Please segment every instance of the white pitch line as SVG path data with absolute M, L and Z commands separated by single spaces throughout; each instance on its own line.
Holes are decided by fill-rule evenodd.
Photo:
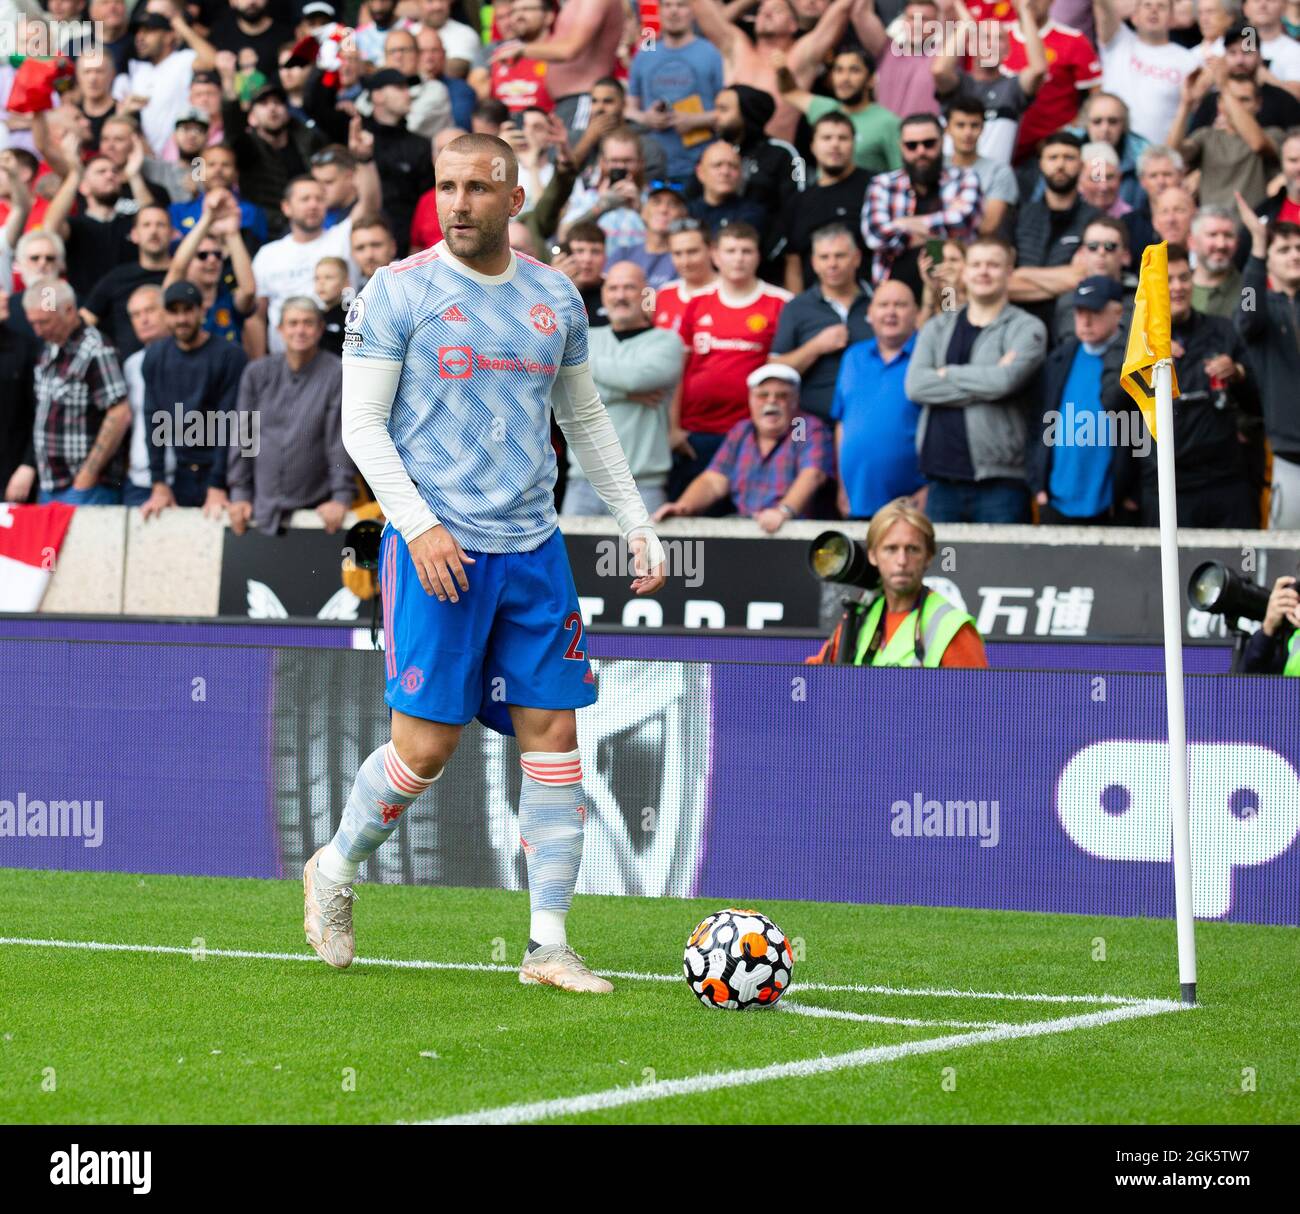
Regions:
M 650 1101 L 752 1085 L 782 1079 L 803 1078 L 893 1061 L 905 1057 L 966 1048 L 977 1045 L 1056 1034 L 1100 1026 L 1124 1020 L 1182 1010 L 1182 1005 L 1171 1001 L 1153 1001 L 1061 1018 L 858 1050 L 842 1054 L 732 1071 L 709 1073 L 629 1087 L 620 1087 L 576 1096 L 509 1105 L 418 1123 L 434 1125 L 479 1124 L 520 1124 L 591 1113 Z
M 319 961 L 315 954 L 206 948 L 86 941 L 0 937 L 0 946 L 9 945 L 61 948 L 79 950 L 192 956 L 200 952 L 204 957 L 310 962 Z M 428 970 L 442 970 L 517 973 L 517 966 L 482 963 L 461 963 L 358 957 L 353 964 Z
M 1099 994 L 1047 994 L 1012 992 L 985 992 L 952 988 L 900 988 L 880 985 L 803 983 L 791 983 L 789 991 L 851 992 L 899 996 L 972 999 L 1053 1003 L 1109 1003 L 1147 1006 L 1162 1001 L 1154 998 Z M 1175 1001 L 1166 1001 L 1177 1007 L 1183 1006 Z
M 1010 1027 L 1009 1022 L 985 1021 L 966 1021 L 946 1019 L 921 1019 L 862 1013 L 792 1002 L 788 995 L 775 1005 L 777 1010 L 816 1018 L 838 1019 L 857 1022 L 887 1024 L 908 1027 L 926 1027 L 978 1029 Z
M 902 988 L 880 985 L 812 983 L 794 982 L 786 994 L 797 992 L 856 993 L 909 997 L 953 998 L 1052 1003 L 1124 1004 L 1135 1006 L 1167 1006 L 1170 1010 L 1180 1008 L 1181 1003 L 1150 998 L 1106 994 L 1086 995 L 972 991 L 953 988 Z M 0 945 L 58 948 L 78 950 L 191 956 L 200 951 L 208 957 L 306 962 L 317 962 L 316 954 L 192 947 L 32 938 L 0 937 Z M 353 965 L 440 971 L 517 973 L 517 965 L 399 959 L 376 957 L 356 957 Z M 602 976 L 632 981 L 683 982 L 683 975 L 613 970 L 596 970 Z

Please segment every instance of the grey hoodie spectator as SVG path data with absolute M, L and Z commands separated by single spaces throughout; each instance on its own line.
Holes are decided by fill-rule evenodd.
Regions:
M 964 278 L 969 303 L 959 311 L 941 311 L 922 328 L 906 376 L 907 397 L 923 407 L 916 434 L 921 470 L 930 482 L 927 511 L 936 522 L 1025 522 L 1028 517 L 1028 496 L 1025 482 L 1027 413 L 1033 404 L 1032 384 L 1045 355 L 1047 335 L 1043 322 L 1007 302 L 1007 285 L 1015 253 L 998 238 L 981 237 L 968 247 Z

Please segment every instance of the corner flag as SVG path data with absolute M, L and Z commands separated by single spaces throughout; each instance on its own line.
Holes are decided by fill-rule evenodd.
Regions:
M 1173 399 L 1179 392 L 1173 364 L 1171 307 L 1169 293 L 1167 244 L 1163 242 L 1144 250 L 1132 322 L 1120 382 L 1137 404 L 1154 438 L 1166 431 L 1170 441 L 1156 443 L 1167 718 L 1169 738 L 1169 790 L 1179 975 L 1183 1002 L 1196 1004 L 1196 964 L 1190 834 L 1189 790 L 1182 660 L 1182 613 L 1180 604 Z
M 1171 360 L 1172 397 L 1180 395 L 1177 380 L 1172 371 L 1171 331 L 1172 327 L 1168 285 L 1167 241 L 1146 248 L 1143 253 L 1132 321 L 1121 376 L 1121 384 L 1137 404 L 1154 438 L 1158 438 L 1157 433 L 1154 366 L 1162 360 Z

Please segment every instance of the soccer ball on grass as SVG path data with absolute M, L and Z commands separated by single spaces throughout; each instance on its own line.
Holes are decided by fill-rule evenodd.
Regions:
M 790 984 L 794 960 L 789 944 L 781 928 L 756 910 L 728 908 L 709 916 L 696 926 L 686 944 L 683 966 L 686 979 L 693 993 L 708 1007 L 738 1010 L 773 1006 Z

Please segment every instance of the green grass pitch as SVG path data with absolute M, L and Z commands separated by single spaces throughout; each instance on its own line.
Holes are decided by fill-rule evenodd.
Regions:
M 787 902 L 760 904 L 796 944 L 795 983 L 887 987 L 890 991 L 793 989 L 782 1002 L 803 1011 L 719 1012 L 701 1007 L 681 979 L 681 950 L 691 927 L 723 902 L 579 896 L 570 919 L 571 939 L 597 969 L 677 976 L 675 982 L 617 978 L 615 995 L 603 999 L 519 984 L 513 971 L 397 967 L 377 959 L 514 966 L 526 941 L 527 894 L 498 891 L 361 885 L 356 909 L 360 956 L 378 960 L 336 973 L 317 960 L 189 954 L 192 947 L 311 956 L 302 936 L 301 882 L 1 871 L 0 937 L 165 946 L 182 953 L 123 952 L 0 943 L 0 1121 L 60 1123 L 419 1121 L 510 1109 L 513 1121 L 802 1122 L 1293 1123 L 1300 1119 L 1300 1078 L 1294 1064 L 1297 929 L 1198 923 L 1201 1006 L 1188 1012 L 1164 1007 L 1100 1024 L 1087 1018 L 1136 1004 L 971 997 L 970 992 L 1170 999 L 1178 992 L 1172 922 L 999 912 Z M 1063 1020 L 1077 1026 L 1029 1032 L 1022 1026 Z

